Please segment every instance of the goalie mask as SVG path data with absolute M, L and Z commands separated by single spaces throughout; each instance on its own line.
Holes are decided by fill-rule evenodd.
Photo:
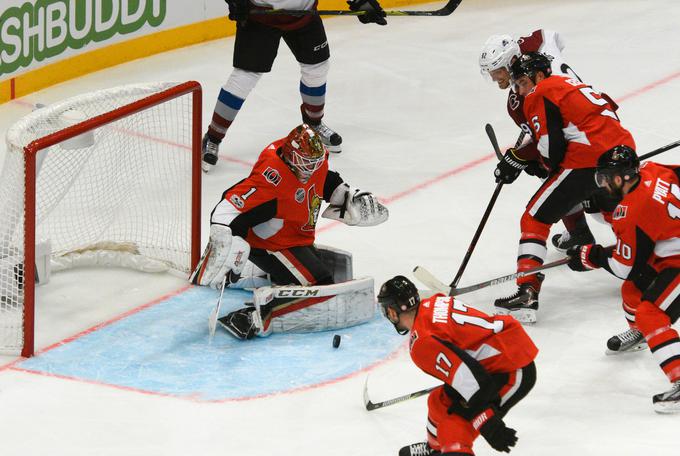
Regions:
M 285 142 L 282 147 L 282 157 L 301 182 L 307 182 L 314 172 L 318 170 L 323 164 L 326 157 L 326 151 L 317 133 L 307 124 L 302 124 L 293 129 L 287 137 Z
M 399 320 L 394 321 L 389 317 L 388 310 L 390 308 L 394 310 L 398 316 L 402 313 L 409 311 L 417 307 L 421 301 L 416 286 L 407 278 L 403 276 L 395 276 L 383 284 L 378 295 L 378 300 L 383 314 L 395 327 L 398 333 L 402 335 L 406 334 L 408 330 L 398 327 Z

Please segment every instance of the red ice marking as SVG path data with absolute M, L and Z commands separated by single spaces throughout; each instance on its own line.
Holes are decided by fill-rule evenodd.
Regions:
M 650 91 L 675 79 L 680 77 L 680 71 L 676 72 L 642 87 L 620 97 L 615 100 L 617 103 L 625 101 L 629 99 Z
M 96 325 L 92 327 L 35 352 L 34 356 L 37 356 L 53 349 L 71 342 L 82 337 L 112 324 L 125 318 L 162 302 L 170 298 L 178 295 L 188 290 L 193 285 L 186 285 L 176 290 L 156 298 L 138 307 L 132 309 L 111 319 Z M 5 365 L 0 367 L 0 371 L 7 369 L 23 370 L 13 367 L 26 359 L 20 357 Z
M 323 387 L 343 381 L 374 369 L 394 359 L 401 351 L 406 349 L 408 341 L 404 341 L 400 346 L 382 360 L 374 362 L 364 368 L 337 378 L 311 385 L 307 385 L 289 390 L 244 397 L 221 399 L 202 399 L 198 397 L 198 393 L 187 395 L 179 395 L 147 390 L 77 377 L 17 367 L 10 365 L 1 368 L 0 370 L 5 369 L 30 374 L 107 387 L 120 390 L 154 396 L 184 400 L 197 403 L 216 403 L 239 402 L 247 401 L 297 393 Z M 158 303 L 154 301 L 139 308 L 139 310 Z M 72 338 L 66 339 L 61 342 L 66 343 L 71 341 L 80 336 L 77 335 Z M 111 321 L 112 322 L 116 321 L 134 312 L 130 312 L 122 316 Z M 60 343 L 39 352 L 43 353 L 49 349 L 62 344 Z M 95 330 L 104 325 L 99 325 L 91 329 Z M 170 294 L 160 299 L 171 296 L 174 294 Z

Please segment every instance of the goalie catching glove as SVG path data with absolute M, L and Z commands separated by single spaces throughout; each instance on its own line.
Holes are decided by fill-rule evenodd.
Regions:
M 230 227 L 213 223 L 210 230 L 210 239 L 196 268 L 190 276 L 190 280 L 192 284 L 209 286 L 213 288 L 220 288 L 226 275 L 231 284 L 237 281 L 248 259 L 250 251 L 250 246 L 241 236 L 233 236 Z
M 388 209 L 378 201 L 376 197 L 369 192 L 351 188 L 346 184 L 341 184 L 332 194 L 330 200 L 330 205 L 322 212 L 322 217 L 329 219 L 340 221 L 351 226 L 372 226 L 380 224 L 384 222 L 388 219 L 389 215 Z

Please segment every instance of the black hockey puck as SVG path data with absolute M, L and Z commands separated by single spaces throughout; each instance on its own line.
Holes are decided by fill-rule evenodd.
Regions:
M 335 335 L 334 335 L 332 344 L 334 348 L 338 348 L 340 346 L 341 340 L 341 336 L 337 334 Z

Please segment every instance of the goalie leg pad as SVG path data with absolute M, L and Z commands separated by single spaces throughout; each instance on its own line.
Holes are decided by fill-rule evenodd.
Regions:
M 288 332 L 301 333 L 340 329 L 364 323 L 374 318 L 377 309 L 374 294 L 374 282 L 372 278 L 363 278 L 338 284 L 314 286 L 299 286 L 265 287 L 257 289 L 254 294 L 255 306 L 263 320 L 261 336 L 273 332 Z
M 328 246 L 315 245 L 318 255 L 331 271 L 333 276 L 333 283 L 339 283 L 349 281 L 353 279 L 353 273 L 352 254 L 346 251 Z
M 212 224 L 210 234 L 210 239 L 201 259 L 190 277 L 191 284 L 204 285 L 214 288 L 219 288 L 225 275 L 231 272 L 230 281 L 237 280 L 249 256 L 250 247 L 244 239 L 238 236 L 233 236 L 229 227 L 217 224 Z

